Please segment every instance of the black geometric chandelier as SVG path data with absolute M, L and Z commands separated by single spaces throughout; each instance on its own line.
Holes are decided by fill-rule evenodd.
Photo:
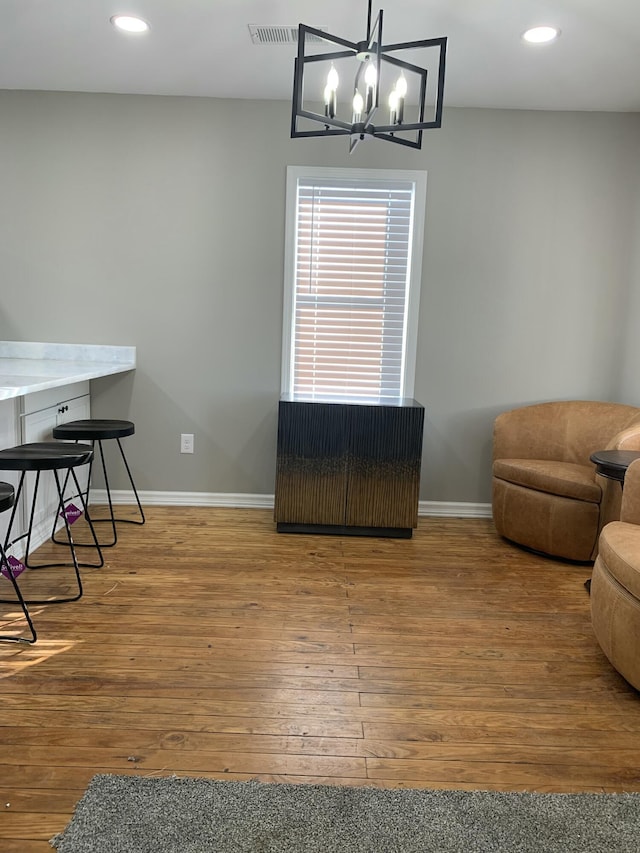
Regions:
M 447 41 L 446 37 L 386 45 L 382 44 L 383 11 L 381 10 L 372 26 L 372 0 L 368 0 L 367 35 L 364 41 L 354 43 L 312 27 L 300 24 L 298 38 L 298 52 L 295 64 L 292 111 L 291 138 L 345 135 L 351 136 L 350 153 L 360 141 L 375 138 L 382 139 L 415 148 L 422 147 L 422 130 L 441 127 Z M 431 57 L 431 69 L 415 64 L 414 55 L 420 52 L 420 57 Z M 340 48 L 331 52 L 317 52 L 323 41 Z M 427 113 L 428 97 L 434 102 Z M 323 104 L 323 112 L 318 112 L 318 104 Z

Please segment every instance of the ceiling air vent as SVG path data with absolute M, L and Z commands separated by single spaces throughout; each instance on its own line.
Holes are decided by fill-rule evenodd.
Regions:
M 294 26 L 252 25 L 248 25 L 253 44 L 264 45 L 296 45 L 298 41 L 298 25 Z M 321 43 L 322 39 L 311 35 L 307 35 L 307 41 Z M 316 27 L 316 28 L 327 32 L 327 27 Z

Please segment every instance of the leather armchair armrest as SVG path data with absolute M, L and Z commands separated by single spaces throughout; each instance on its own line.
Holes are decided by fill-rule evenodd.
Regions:
M 620 520 L 623 521 L 640 525 L 640 459 L 631 463 L 626 473 L 622 497 L 622 502 Z
M 606 449 L 625 450 L 636 450 L 640 451 L 640 422 L 623 430 L 615 435 L 610 444 Z

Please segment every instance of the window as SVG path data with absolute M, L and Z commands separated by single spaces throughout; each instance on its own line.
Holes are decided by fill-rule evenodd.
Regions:
M 285 258 L 285 282 L 282 393 L 315 398 L 346 398 L 358 400 L 413 396 L 414 373 L 426 188 L 426 172 L 289 167 L 287 174 L 287 212 Z

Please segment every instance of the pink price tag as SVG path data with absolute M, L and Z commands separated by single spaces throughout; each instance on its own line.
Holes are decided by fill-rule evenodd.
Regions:
M 21 561 L 10 555 L 7 558 L 7 562 L 12 575 L 15 579 L 24 571 L 26 567 Z M 8 569 L 3 565 L 0 573 L 6 578 L 9 579 Z
M 66 516 L 67 523 L 71 525 L 82 515 L 82 511 L 72 503 L 70 503 L 64 507 L 64 516 L 62 512 L 60 514 L 61 517 L 65 517 Z

